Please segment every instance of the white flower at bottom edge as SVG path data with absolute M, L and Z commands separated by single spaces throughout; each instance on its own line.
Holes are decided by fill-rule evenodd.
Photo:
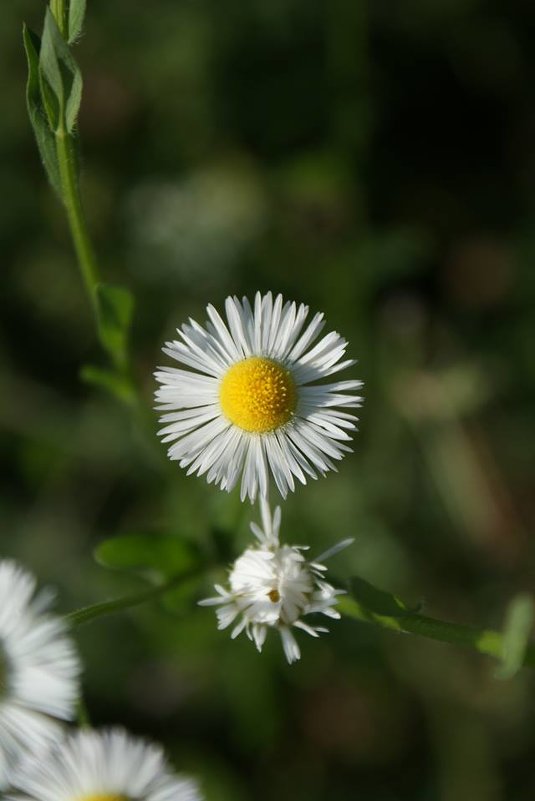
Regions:
M 244 631 L 261 652 L 269 628 L 276 628 L 280 634 L 285 655 L 290 664 L 300 658 L 300 650 L 291 628 L 299 628 L 314 637 L 329 630 L 323 627 L 307 625 L 301 618 L 307 614 L 320 613 L 335 620 L 340 618 L 339 612 L 333 608 L 337 602 L 337 596 L 345 592 L 336 589 L 324 580 L 325 566 L 316 562 L 307 561 L 303 553 L 307 546 L 292 546 L 279 544 L 280 508 L 276 509 L 272 518 L 267 500 L 261 499 L 262 528 L 252 522 L 251 527 L 260 544 L 248 548 L 235 562 L 229 574 L 230 590 L 215 584 L 218 596 L 200 601 L 200 605 L 217 605 L 218 629 L 225 629 L 239 618 L 231 633 L 232 639 Z M 354 540 L 344 540 L 319 558 L 326 558 L 349 544 Z
M 36 581 L 32 575 L 12 560 L 0 560 L 0 788 L 7 786 L 9 772 L 13 770 L 22 754 L 45 747 L 63 735 L 58 720 L 69 720 L 73 718 L 79 690 L 79 661 L 73 644 L 67 635 L 66 626 L 60 618 L 46 613 L 53 597 L 46 591 L 36 592 Z
M 30 756 L 22 763 L 12 779 L 13 793 L 7 801 L 132 801 L 202 801 L 202 797 L 195 781 L 187 777 L 175 775 L 170 771 L 161 748 L 144 740 L 132 737 L 124 729 L 117 728 L 103 731 L 80 730 L 54 746 L 50 751 Z

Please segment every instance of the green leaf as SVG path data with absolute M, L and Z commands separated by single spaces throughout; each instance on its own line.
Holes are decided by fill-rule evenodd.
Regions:
M 174 536 L 156 533 L 150 534 L 134 534 L 115 537 L 101 543 L 96 549 L 94 554 L 97 561 L 102 565 L 108 568 L 130 571 L 154 570 L 165 576 L 173 576 L 190 571 L 199 561 L 198 555 L 192 545 Z
M 357 602 L 368 611 L 381 616 L 399 617 L 411 614 L 411 611 L 395 596 L 385 591 L 378 589 L 363 579 L 358 577 L 354 577 L 349 580 L 350 589 L 350 593 Z
M 23 41 L 27 59 L 28 69 L 28 77 L 26 91 L 27 110 L 34 133 L 39 152 L 47 177 L 56 193 L 61 197 L 61 185 L 54 134 L 49 125 L 42 101 L 39 78 L 39 55 L 41 44 L 39 37 L 23 24 Z
M 60 32 L 52 12 L 47 7 L 39 59 L 41 92 L 43 103 L 52 127 L 57 133 L 63 130 L 71 133 L 75 126 L 81 100 L 82 88 L 82 80 L 80 71 L 67 45 Z
M 535 620 L 535 600 L 527 594 L 519 594 L 510 603 L 506 613 L 506 620 L 503 634 L 502 657 L 502 665 L 496 672 L 496 677 L 502 679 L 510 679 L 517 673 L 522 666 Z
M 86 0 L 70 0 L 68 16 L 68 27 L 69 33 L 68 38 L 69 44 L 74 43 L 81 33 L 85 16 L 86 6 Z
M 126 354 L 128 335 L 132 318 L 134 302 L 132 294 L 124 287 L 99 284 L 96 289 L 97 312 L 99 333 L 100 339 L 103 345 L 113 357 L 117 364 L 124 365 L 126 358 Z
M 519 596 L 510 606 L 506 631 L 503 635 L 496 631 L 442 620 L 429 617 L 409 608 L 393 595 L 377 589 L 361 578 L 352 578 L 350 582 L 350 593 L 339 598 L 338 609 L 343 614 L 358 621 L 374 625 L 387 630 L 424 637 L 428 639 L 470 647 L 480 653 L 508 661 L 507 669 L 500 674 L 501 678 L 510 677 L 511 669 L 526 666 L 535 667 L 535 644 L 528 642 L 529 633 L 535 618 L 535 600 L 526 596 Z
M 131 404 L 135 401 L 135 390 L 130 380 L 122 374 L 108 369 L 91 365 L 87 365 L 82 367 L 80 374 L 81 379 L 87 383 L 105 390 L 124 403 Z
M 192 571 L 188 576 L 184 576 L 183 580 L 163 595 L 161 602 L 163 608 L 174 615 L 185 612 L 185 609 L 191 610 L 192 602 L 199 597 L 199 584 L 204 582 L 204 575 L 200 572 Z

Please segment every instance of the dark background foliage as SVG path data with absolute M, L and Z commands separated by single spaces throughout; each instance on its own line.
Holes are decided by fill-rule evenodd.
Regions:
M 78 377 L 82 364 L 102 362 L 62 213 L 43 176 L 24 108 L 25 65 L 20 38 L 22 19 L 39 30 L 45 4 L 36 0 L 11 0 L 1 11 L 0 237 L 2 242 L 1 332 L 2 553 L 22 560 L 45 583 L 57 584 L 61 611 L 142 587 L 142 579 L 108 571 L 91 559 L 95 545 L 116 534 L 163 532 L 197 544 L 212 562 L 229 563 L 246 541 L 251 509 L 168 463 L 155 435 L 152 369 L 164 361 L 159 346 L 188 315 L 203 320 L 205 303 L 269 288 L 325 311 L 329 325 L 346 335 L 367 390 L 355 452 L 342 463 L 339 472 L 301 489 L 284 504 L 283 535 L 320 551 L 342 537 L 355 536 L 355 545 L 331 568 L 341 579 L 355 573 L 444 618 L 500 628 L 507 603 L 518 590 L 533 590 L 535 322 L 534 217 L 533 10 L 531 3 L 466 0 L 409 0 L 405 3 L 296 0 L 155 0 L 149 3 L 90 0 L 85 33 L 76 50 L 86 83 L 80 123 L 85 206 L 105 274 L 131 287 L 137 300 L 131 350 L 148 413 L 143 422 Z M 217 568 L 203 581 L 157 603 L 80 628 L 77 637 L 84 656 L 86 702 L 94 724 L 119 723 L 163 741 L 176 765 L 203 775 L 208 800 L 529 801 L 535 796 L 533 678 L 526 670 L 510 682 L 498 682 L 493 662 L 453 647 L 387 634 L 344 620 L 320 641 L 304 641 L 302 663 L 287 668 L 274 636 L 261 657 L 249 643 L 216 632 L 212 611 L 195 607 L 195 600 L 208 592 Z

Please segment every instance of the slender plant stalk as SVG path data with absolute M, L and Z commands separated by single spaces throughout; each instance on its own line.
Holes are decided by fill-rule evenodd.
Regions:
M 382 615 L 372 612 L 347 595 L 338 602 L 342 613 L 351 618 L 375 625 L 381 628 L 422 637 L 443 642 L 469 647 L 482 654 L 502 659 L 504 647 L 503 635 L 498 631 L 473 627 L 444 621 L 411 612 L 394 616 Z M 523 666 L 535 668 L 535 645 L 529 643 L 524 656 Z
M 346 616 L 359 621 L 369 623 L 380 628 L 418 636 L 433 640 L 469 647 L 482 654 L 500 659 L 503 655 L 503 635 L 498 631 L 473 627 L 444 621 L 411 612 L 397 616 L 380 615 L 369 610 L 347 595 L 339 600 L 340 611 Z M 159 597 L 188 579 L 200 575 L 197 569 L 188 573 L 175 577 L 160 585 L 116 599 L 82 608 L 67 615 L 66 619 L 71 626 L 76 627 L 100 617 L 118 613 Z M 535 645 L 529 644 L 526 650 L 523 665 L 527 667 L 535 668 Z
M 63 200 L 76 253 L 84 284 L 93 308 L 96 312 L 96 288 L 100 280 L 96 258 L 88 230 L 82 205 L 76 166 L 76 155 L 72 136 L 61 128 L 56 135 L 56 146 L 61 183 Z
M 82 728 L 87 728 L 91 726 L 91 723 L 86 704 L 83 699 L 83 698 L 79 698 L 77 706 L 77 717 L 78 725 Z
M 156 599 L 180 584 L 198 575 L 198 569 L 181 574 L 160 585 L 121 597 L 113 600 L 92 605 L 76 610 L 66 615 L 66 620 L 69 625 L 76 627 L 98 618 L 117 613 L 142 604 L 150 600 Z
M 96 257 L 87 225 L 83 209 L 78 176 L 76 147 L 73 135 L 63 125 L 55 132 L 56 150 L 61 186 L 61 193 L 78 262 L 85 288 L 94 312 L 97 313 L 96 287 L 100 282 L 99 270 Z M 50 9 L 55 19 L 63 39 L 68 42 L 68 5 L 66 0 L 50 0 Z

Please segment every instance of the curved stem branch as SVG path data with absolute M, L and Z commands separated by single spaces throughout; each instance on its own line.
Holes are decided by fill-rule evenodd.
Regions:
M 382 628 L 423 637 L 430 639 L 469 647 L 482 654 L 502 659 L 504 648 L 503 635 L 497 631 L 448 622 L 407 611 L 394 615 L 385 615 L 374 612 L 350 597 L 346 596 L 339 600 L 340 611 L 349 617 L 360 621 L 373 624 Z M 526 649 L 523 665 L 529 667 L 535 668 L 535 644 L 529 644 Z
M 92 605 L 73 611 L 64 617 L 71 626 L 76 627 L 100 617 L 111 615 L 142 604 L 147 601 L 155 599 L 163 595 L 180 584 L 198 575 L 198 570 L 193 570 L 175 577 L 160 585 L 153 587 L 112 600 Z

